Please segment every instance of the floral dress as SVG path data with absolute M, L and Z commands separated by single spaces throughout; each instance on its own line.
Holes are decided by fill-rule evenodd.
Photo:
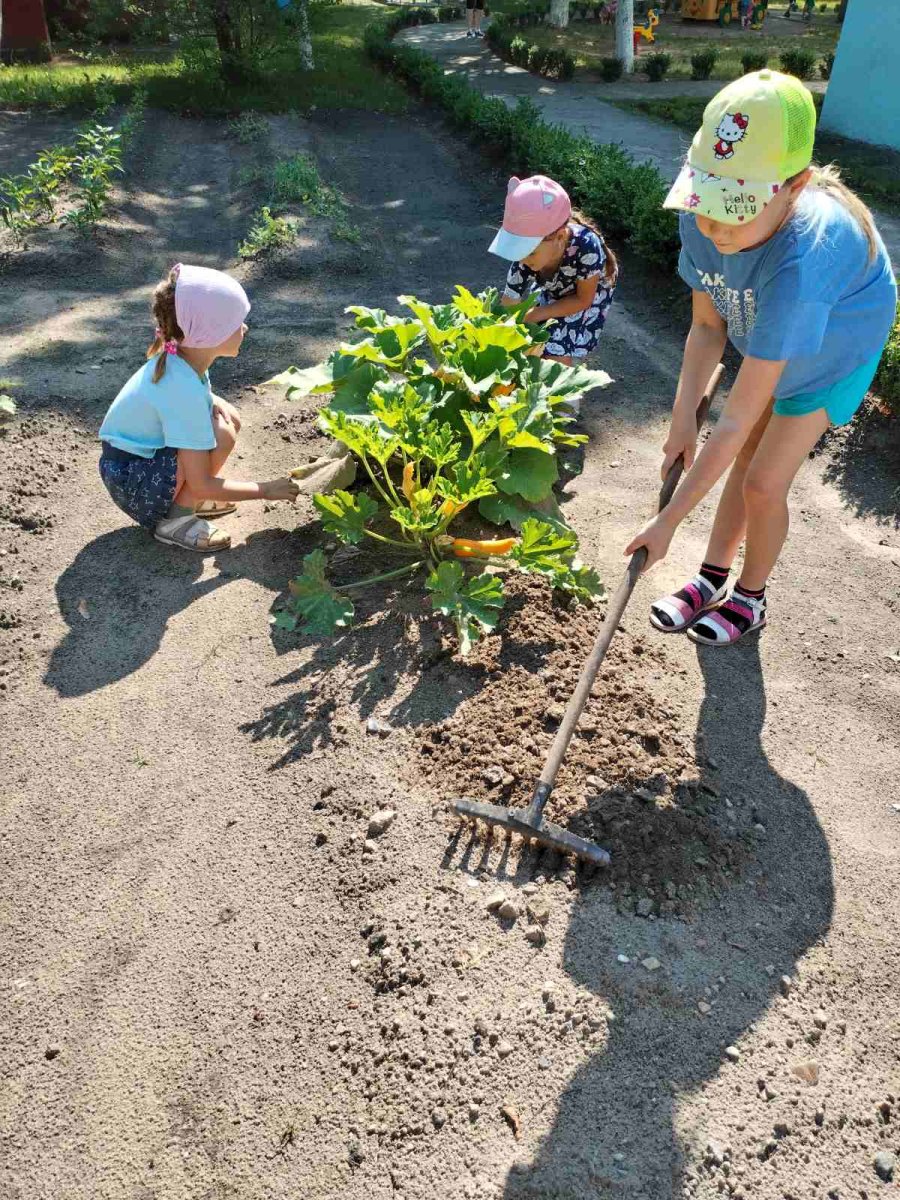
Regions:
M 536 273 L 520 262 L 514 262 L 509 269 L 504 295 L 514 300 L 537 292 L 539 306 L 548 305 L 575 294 L 577 281 L 601 277 L 607 256 L 603 238 L 590 228 L 572 222 L 569 227 L 571 238 L 555 276 L 548 281 L 541 282 Z M 589 308 L 573 315 L 544 322 L 550 336 L 543 349 L 546 356 L 584 358 L 596 348 L 615 291 L 616 279 L 608 283 L 600 278 L 595 296 Z

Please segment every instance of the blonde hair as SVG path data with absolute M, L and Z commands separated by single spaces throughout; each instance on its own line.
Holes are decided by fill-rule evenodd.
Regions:
M 166 342 L 180 342 L 184 335 L 177 321 L 175 305 L 175 288 L 178 276 L 178 269 L 174 267 L 167 277 L 156 286 L 153 293 L 152 310 L 157 326 L 156 336 L 147 351 L 147 359 L 158 356 L 152 379 L 154 383 L 158 383 L 165 373 L 167 356 Z
M 869 253 L 868 258 L 869 263 L 873 262 L 878 250 L 874 220 L 871 212 L 867 206 L 842 180 L 840 170 L 833 164 L 822 166 L 811 164 L 810 169 L 812 173 L 807 187 L 816 189 L 825 193 L 839 202 L 857 222 L 867 241 Z

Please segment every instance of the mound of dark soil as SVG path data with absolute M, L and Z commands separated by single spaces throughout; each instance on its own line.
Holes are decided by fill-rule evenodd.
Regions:
M 662 653 L 623 627 L 613 642 L 562 767 L 547 812 L 548 817 L 604 845 L 612 853 L 611 877 L 651 901 L 654 911 L 677 912 L 740 862 L 742 844 L 726 835 L 717 818 L 724 801 L 713 781 L 706 777 L 672 711 L 659 705 L 643 682 L 651 668 L 666 667 Z M 448 798 L 461 795 L 516 806 L 526 805 L 602 617 L 602 612 L 560 602 L 540 580 L 516 577 L 507 581 L 508 606 L 498 635 L 483 641 L 467 660 L 455 660 L 446 668 L 448 688 L 462 690 L 467 672 L 484 671 L 485 684 L 442 722 L 419 729 L 421 772 Z

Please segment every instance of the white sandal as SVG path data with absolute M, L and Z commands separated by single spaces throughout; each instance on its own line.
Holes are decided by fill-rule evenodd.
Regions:
M 207 553 L 229 549 L 232 542 L 230 536 L 221 532 L 215 526 L 193 514 L 183 516 L 164 519 L 157 524 L 153 536 L 162 543 L 175 546 L 199 553 Z
M 213 500 L 205 500 L 196 506 L 195 513 L 198 517 L 215 519 L 224 517 L 233 514 L 237 509 L 236 503 L 224 502 L 220 503 Z

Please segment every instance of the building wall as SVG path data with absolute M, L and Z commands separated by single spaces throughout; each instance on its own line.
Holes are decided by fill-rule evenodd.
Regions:
M 849 0 L 848 7 L 824 104 L 820 124 L 822 128 L 840 135 L 900 150 L 900 0 Z

